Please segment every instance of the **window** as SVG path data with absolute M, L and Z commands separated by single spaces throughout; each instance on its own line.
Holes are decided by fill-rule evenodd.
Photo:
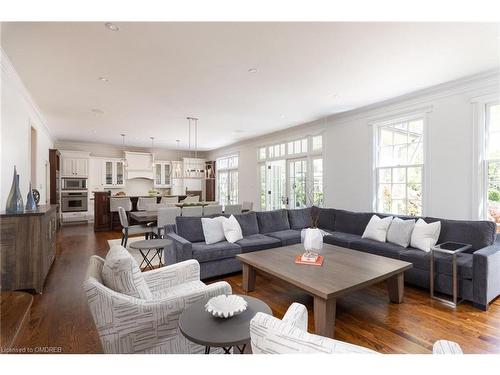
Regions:
M 230 204 L 238 204 L 238 168 L 239 158 L 237 155 L 217 159 L 216 163 L 217 177 L 217 198 L 223 206 Z
M 322 134 L 299 139 L 258 148 L 259 170 L 259 201 L 261 210 L 270 210 L 282 208 L 299 208 L 312 205 L 323 205 L 323 161 L 321 156 L 322 144 Z
M 500 103 L 490 103 L 485 106 L 486 144 L 486 160 L 487 182 L 487 199 L 484 200 L 487 202 L 487 218 L 500 224 Z
M 418 216 L 422 214 L 423 177 L 424 153 L 423 137 L 424 133 L 424 121 L 423 117 L 402 121 L 398 121 L 382 125 L 376 125 L 376 159 L 375 166 L 376 188 L 376 211 L 383 213 L 388 213 Z

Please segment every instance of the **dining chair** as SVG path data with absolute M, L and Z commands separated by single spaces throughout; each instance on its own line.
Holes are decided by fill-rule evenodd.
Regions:
M 156 204 L 157 202 L 157 198 L 155 197 L 139 197 L 138 199 L 137 206 L 137 210 L 140 211 L 147 211 L 147 205 L 150 204 Z
M 173 197 L 162 197 L 161 199 L 161 203 L 175 204 L 179 203 L 179 200 L 177 196 Z
M 181 216 L 182 211 L 180 207 L 174 207 L 159 208 L 157 218 L 157 235 L 163 238 L 166 232 L 166 225 L 175 225 L 177 216 Z
M 127 215 L 125 209 L 122 207 L 118 207 L 118 211 L 121 225 L 122 225 L 122 236 L 121 245 L 126 247 L 129 235 L 142 234 L 146 235 L 145 236 L 148 240 L 149 235 L 157 232 L 156 227 L 144 225 L 129 225 Z
M 218 214 L 222 214 L 222 206 L 220 205 L 208 205 L 204 207 L 203 208 L 203 216 L 206 216 Z
M 201 206 L 190 206 L 182 207 L 182 216 L 201 217 L 203 212 L 203 206 L 199 205 Z
M 243 203 L 242 201 L 242 211 L 252 211 L 253 207 L 253 202 L 244 201 Z
M 110 225 L 110 230 L 111 228 L 112 230 L 114 213 L 118 213 L 118 208 L 121 207 L 126 211 L 124 212 L 130 212 L 132 209 L 132 203 L 130 198 L 126 197 L 111 197 L 110 200 L 110 212 L 111 216 Z
M 188 196 L 183 200 L 180 201 L 180 203 L 198 203 L 200 202 L 200 198 L 197 194 L 196 196 Z
M 224 213 L 227 214 L 231 215 L 232 214 L 241 214 L 242 210 L 242 205 L 240 204 L 235 204 L 233 205 L 226 205 L 224 208 Z

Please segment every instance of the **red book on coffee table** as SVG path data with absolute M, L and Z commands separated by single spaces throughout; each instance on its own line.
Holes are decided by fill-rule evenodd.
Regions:
M 320 254 L 315 262 L 305 261 L 304 261 L 301 259 L 302 255 L 297 255 L 295 259 L 295 263 L 297 264 L 301 264 L 317 266 L 321 266 L 323 263 L 323 256 L 321 255 Z

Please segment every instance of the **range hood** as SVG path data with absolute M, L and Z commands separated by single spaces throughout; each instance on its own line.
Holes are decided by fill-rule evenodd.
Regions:
M 152 180 L 154 179 L 153 172 L 152 164 L 153 160 L 153 155 L 149 153 L 129 152 L 125 152 L 125 157 L 127 164 L 127 179 L 145 179 Z

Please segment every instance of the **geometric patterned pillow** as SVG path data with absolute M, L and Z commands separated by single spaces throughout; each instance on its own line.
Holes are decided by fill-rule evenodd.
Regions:
M 137 263 L 130 253 L 124 247 L 116 245 L 111 248 L 106 256 L 105 262 L 102 269 L 102 279 L 105 286 L 119 293 L 142 299 L 152 299 L 152 294 L 147 284 Z

